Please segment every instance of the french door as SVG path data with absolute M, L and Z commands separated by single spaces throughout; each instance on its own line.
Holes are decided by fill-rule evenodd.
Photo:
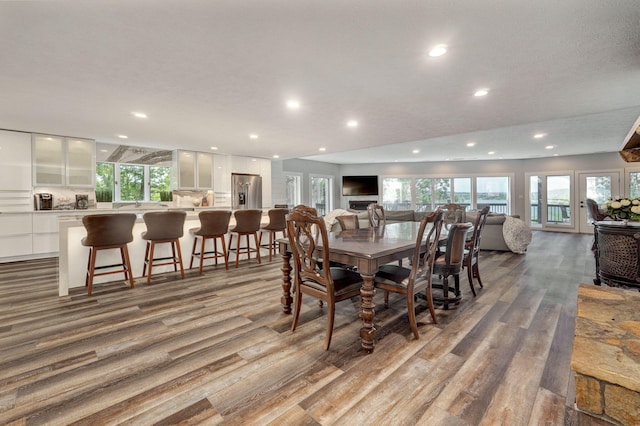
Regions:
M 573 179 L 573 172 L 559 172 L 557 173 L 534 173 L 526 174 L 527 206 L 525 213 L 526 220 L 532 228 L 541 229 L 553 229 L 558 230 L 564 228 L 568 229 L 573 228 L 575 220 L 572 209 Z
M 593 233 L 593 226 L 588 221 L 588 214 L 586 206 L 586 199 L 590 198 L 594 200 L 600 205 L 606 202 L 609 197 L 615 197 L 623 195 L 620 191 L 620 173 L 616 171 L 609 171 L 607 172 L 592 173 L 586 172 L 578 174 L 578 197 L 580 206 L 579 223 L 578 229 L 580 233 Z

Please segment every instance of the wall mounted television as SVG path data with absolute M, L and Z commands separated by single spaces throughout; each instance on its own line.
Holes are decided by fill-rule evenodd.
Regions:
M 345 196 L 374 195 L 378 196 L 378 176 L 343 176 L 342 181 L 342 195 Z

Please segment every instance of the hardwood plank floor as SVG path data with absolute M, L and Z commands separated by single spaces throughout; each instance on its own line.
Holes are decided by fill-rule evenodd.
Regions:
M 437 310 L 439 325 L 432 325 L 424 302 L 418 302 L 421 339 L 414 340 L 408 324 L 404 298 L 392 294 L 388 310 L 383 307 L 381 291 L 375 296 L 378 338 L 374 354 L 361 352 L 359 338 L 358 300 L 338 304 L 331 350 L 322 350 L 327 313 L 312 298 L 305 298 L 297 332 L 290 332 L 291 316 L 281 313 L 281 259 L 261 264 L 244 261 L 239 269 L 209 266 L 201 277 L 191 270 L 183 281 L 174 273 L 155 276 L 151 286 L 139 281 L 132 290 L 121 281 L 94 286 L 94 296 L 87 297 L 84 288 L 73 289 L 68 297 L 57 297 L 57 258 L 0 265 L 0 424 L 30 425 L 163 424 L 265 424 L 325 425 L 334 424 L 539 425 L 543 424 L 594 425 L 606 423 L 573 410 L 573 377 L 569 369 L 578 283 L 591 283 L 594 266 L 589 235 L 536 232 L 526 255 L 497 252 L 481 252 L 480 269 L 485 285 L 474 299 L 462 274 L 463 299 L 458 309 Z M 86 260 L 78 258 L 76 267 L 83 268 Z

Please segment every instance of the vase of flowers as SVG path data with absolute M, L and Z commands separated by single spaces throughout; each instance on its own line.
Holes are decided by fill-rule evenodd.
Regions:
M 608 215 L 619 220 L 625 220 L 640 221 L 640 199 L 634 198 L 616 197 L 618 198 L 610 198 L 602 207 L 606 210 Z

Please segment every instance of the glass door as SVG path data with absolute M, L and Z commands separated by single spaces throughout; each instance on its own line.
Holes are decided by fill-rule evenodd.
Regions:
M 318 216 L 323 216 L 332 210 L 332 186 L 333 178 L 320 176 L 310 176 L 311 190 L 311 206 L 317 209 Z
M 572 206 L 572 202 L 573 182 L 571 173 L 561 173 L 553 174 L 527 174 L 527 181 L 526 179 L 528 197 L 527 200 L 528 207 L 526 213 L 526 219 L 532 228 L 545 229 L 570 228 L 574 225 Z
M 579 196 L 580 206 L 579 233 L 593 233 L 593 227 L 588 221 L 588 212 L 586 206 L 586 199 L 592 199 L 600 205 L 604 204 L 611 197 L 620 195 L 620 172 L 615 172 L 589 173 L 579 173 Z

